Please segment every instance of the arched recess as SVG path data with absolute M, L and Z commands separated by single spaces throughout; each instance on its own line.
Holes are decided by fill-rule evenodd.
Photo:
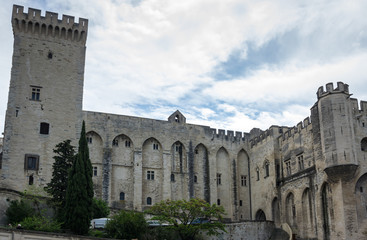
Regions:
M 296 209 L 295 205 L 294 196 L 292 192 L 291 192 L 287 195 L 285 204 L 286 208 L 286 221 L 291 227 L 295 227 L 296 223 Z
M 60 38 L 65 39 L 66 39 L 66 30 L 63 26 L 63 28 L 61 28 L 61 34 Z
M 178 141 L 171 145 L 171 173 L 175 175 L 175 181 L 171 181 L 171 199 L 173 200 L 186 199 L 189 197 L 188 194 L 189 191 L 188 188 L 189 181 L 188 176 L 188 166 L 186 150 L 184 146 L 181 142 Z
M 322 186 L 321 191 L 321 204 L 323 228 L 324 236 L 324 240 L 329 240 L 330 238 L 330 229 L 333 219 L 332 215 L 331 215 L 333 203 L 332 202 L 332 194 L 331 189 L 328 183 L 324 183 Z
M 120 208 L 129 209 L 133 209 L 134 183 L 134 145 L 131 139 L 127 136 L 123 134 L 120 134 L 113 139 L 111 145 L 112 145 L 111 158 L 112 162 L 111 179 L 114 179 L 111 182 L 111 198 L 113 202 L 113 207 Z M 119 201 L 119 192 L 123 192 L 125 197 L 123 202 Z
M 366 137 L 362 139 L 361 142 L 361 150 L 365 152 L 367 152 L 367 137 Z
M 143 158 L 142 160 L 143 168 L 162 168 L 162 163 L 163 165 L 162 158 L 162 146 L 158 140 L 154 138 L 148 138 L 143 144 L 142 150 L 143 152 Z
M 36 22 L 34 28 L 34 34 L 39 34 L 40 26 L 38 22 Z
M 142 150 L 142 204 L 143 208 L 147 206 L 146 198 L 150 197 L 153 202 L 158 202 L 162 200 L 163 186 L 163 151 L 161 143 L 156 139 L 152 137 L 148 139 L 143 143 Z
M 229 155 L 227 151 L 224 147 L 221 147 L 218 151 L 216 155 L 216 162 L 217 170 L 216 168 L 217 174 L 216 172 L 217 190 L 217 199 L 220 199 L 221 204 L 224 208 L 227 215 L 228 216 L 232 216 L 231 208 L 232 204 L 231 199 L 231 193 L 232 193 L 231 189 L 233 189 L 233 188 L 231 184 L 231 170 L 229 158 Z
M 306 237 L 312 235 L 314 231 L 313 215 L 312 204 L 311 192 L 309 188 L 307 188 L 303 191 L 302 198 L 302 233 L 303 237 Z
M 30 20 L 27 25 L 27 31 L 28 33 L 32 33 L 33 29 L 33 24 Z
M 281 225 L 280 224 L 280 210 L 279 201 L 277 197 L 275 197 L 272 202 L 272 219 L 276 225 L 277 226 Z
M 250 205 L 249 186 L 249 182 L 250 178 L 249 173 L 249 157 L 247 153 L 244 149 L 242 149 L 238 152 L 237 157 L 237 175 L 236 177 L 238 193 L 238 202 L 242 202 L 238 206 L 238 210 L 239 216 L 236 216 L 240 219 L 250 219 Z
M 123 134 L 122 134 L 115 137 L 112 142 L 112 162 L 115 164 L 126 166 L 133 166 L 133 161 L 134 145 L 130 137 L 127 136 Z
M 97 132 L 93 131 L 90 131 L 86 133 L 86 137 L 89 149 L 89 154 L 92 166 L 93 167 L 97 167 L 97 172 L 102 173 L 103 171 L 102 166 L 103 168 L 103 141 L 101 137 Z M 97 174 L 97 176 L 93 176 L 94 189 L 96 197 L 101 198 L 102 198 L 102 174 Z
M 24 31 L 25 33 L 26 29 L 26 22 L 27 21 L 23 20 L 22 19 L 20 27 L 20 31 Z
M 78 41 L 79 39 L 79 34 L 78 30 L 75 30 L 74 33 L 73 37 L 73 41 Z
M 263 210 L 262 209 L 258 209 L 260 210 L 257 210 L 255 217 L 255 220 L 260 221 L 266 221 L 266 216 Z
M 358 224 L 361 225 L 362 225 L 362 223 L 367 221 L 367 173 L 366 173 L 360 177 L 357 182 L 355 187 L 356 207 L 358 220 Z
M 41 29 L 41 35 L 46 35 L 46 24 L 42 24 Z
M 49 36 L 53 36 L 53 29 L 52 25 L 49 25 L 47 29 L 47 35 Z
M 59 37 L 60 33 L 60 30 L 58 26 L 56 26 L 54 30 L 54 37 Z
M 14 18 L 13 26 L 14 28 L 19 30 L 20 28 L 19 24 L 19 20 L 16 18 Z
M 177 173 L 187 173 L 188 169 L 187 158 L 186 150 L 183 144 L 180 141 L 176 141 L 171 147 L 171 162 L 172 172 Z
M 194 196 L 197 198 L 203 199 L 208 202 L 210 202 L 210 183 L 209 166 L 208 151 L 206 146 L 200 143 L 195 147 L 194 152 L 194 175 L 197 176 L 197 181 L 194 185 Z

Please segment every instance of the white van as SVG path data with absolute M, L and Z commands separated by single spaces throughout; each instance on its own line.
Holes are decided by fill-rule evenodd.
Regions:
M 105 228 L 106 223 L 111 219 L 109 218 L 100 218 L 96 219 L 92 219 L 91 222 L 91 228 L 96 229 L 101 228 Z

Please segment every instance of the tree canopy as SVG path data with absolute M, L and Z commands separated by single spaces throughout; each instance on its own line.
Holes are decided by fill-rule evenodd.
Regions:
M 86 139 L 85 128 L 85 122 L 83 121 L 82 129 L 79 143 L 78 152 L 69 173 L 68 184 L 66 194 L 66 207 L 65 205 L 66 226 L 75 233 L 84 235 L 88 233 L 90 222 L 93 210 L 92 207 L 93 197 L 92 166 L 89 157 L 89 151 Z
M 225 231 L 224 225 L 221 221 L 224 212 L 224 208 L 215 204 L 211 205 L 202 199 L 194 199 L 186 200 L 179 200 L 175 201 L 167 200 L 159 202 L 150 208 L 147 213 L 154 215 L 152 219 L 160 221 L 164 223 L 168 223 L 168 228 L 171 228 L 177 231 L 182 240 L 193 240 L 200 231 L 205 230 L 207 235 L 218 235 L 221 231 Z
M 129 239 L 138 238 L 142 236 L 146 232 L 147 228 L 147 224 L 144 217 L 144 214 L 138 212 L 121 210 L 118 214 L 114 215 L 106 224 L 106 232 L 109 237 L 121 239 Z

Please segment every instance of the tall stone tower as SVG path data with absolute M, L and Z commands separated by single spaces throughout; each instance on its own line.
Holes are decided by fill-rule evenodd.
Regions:
M 82 105 L 86 43 L 88 20 L 80 18 L 78 23 L 74 23 L 74 17 L 65 15 L 59 21 L 57 13 L 47 12 L 43 17 L 40 10 L 29 8 L 28 13 L 23 12 L 23 6 L 13 5 L 12 24 L 14 36 L 14 45 L 10 85 L 4 132 L 3 161 L 0 173 L 0 187 L 21 191 L 25 190 L 28 185 L 43 186 L 50 180 L 52 173 L 53 149 L 57 143 L 67 139 L 73 140 L 71 144 L 75 145 L 80 133 L 82 117 Z

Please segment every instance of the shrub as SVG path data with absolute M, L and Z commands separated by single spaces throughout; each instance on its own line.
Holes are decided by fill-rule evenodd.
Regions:
M 60 232 L 61 227 L 61 223 L 49 219 L 43 216 L 31 216 L 33 217 L 28 217 L 26 218 L 21 222 L 20 223 L 24 229 L 31 230 L 41 231 L 48 232 Z
M 107 222 L 106 227 L 106 232 L 108 236 L 112 238 L 125 239 L 139 238 L 146 232 L 147 228 L 147 224 L 144 218 L 143 213 L 139 213 L 131 211 L 126 211 L 122 210 L 116 215 L 112 217 L 110 221 Z
M 176 231 L 170 228 L 168 228 L 164 226 L 159 226 L 161 227 L 149 227 L 146 233 L 140 238 L 143 240 L 153 240 L 160 239 L 171 240 L 175 240 L 180 239 L 180 238 Z
M 92 217 L 93 219 L 97 218 L 101 218 L 108 217 L 108 216 L 110 212 L 109 208 L 106 202 L 100 199 L 93 198 L 92 207 L 93 213 Z
M 6 215 L 8 220 L 8 223 L 13 225 L 20 222 L 27 217 L 34 215 L 34 211 L 35 212 L 31 205 L 26 201 L 22 200 L 18 201 L 19 200 L 14 200 L 10 202 L 10 205 L 6 211 Z

